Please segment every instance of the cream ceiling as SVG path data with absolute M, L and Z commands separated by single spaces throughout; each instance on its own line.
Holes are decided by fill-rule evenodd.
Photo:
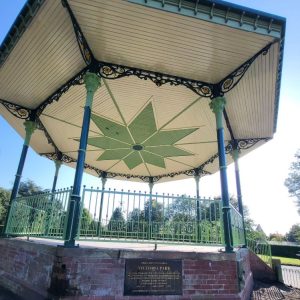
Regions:
M 272 138 L 277 115 L 276 92 L 280 59 L 279 41 L 271 36 L 249 32 L 210 22 L 147 7 L 121 0 L 69 0 L 70 6 L 96 59 L 101 61 L 133 67 L 216 84 L 270 43 L 274 43 L 266 55 L 260 55 L 252 64 L 237 86 L 225 95 L 227 100 L 226 111 L 235 139 Z M 142 80 L 134 76 L 114 80 L 102 79 L 101 87 L 95 94 L 92 110 L 93 117 L 90 126 L 89 139 L 100 137 L 101 144 L 105 137 L 111 142 L 119 139 L 98 125 L 96 120 L 101 120 L 111 129 L 126 130 L 119 136 L 121 143 L 128 134 L 132 140 L 126 140 L 126 144 L 120 144 L 109 147 L 89 142 L 85 163 L 102 171 L 143 176 L 156 176 L 189 170 L 200 166 L 217 153 L 215 118 L 209 107 L 210 99 L 198 95 L 184 86 L 173 86 L 166 84 L 159 87 L 149 80 Z M 34 110 L 50 95 L 86 66 L 80 52 L 69 15 L 59 0 L 51 0 L 44 3 L 0 69 L 0 99 Z M 72 87 L 57 100 L 47 106 L 39 118 L 58 150 L 76 160 L 85 101 L 85 85 L 78 85 Z M 55 152 L 55 147 L 48 143 L 43 130 L 37 130 L 33 135 L 31 146 L 40 154 Z M 23 136 L 22 120 L 13 117 L 4 106 L 0 105 L 0 111 L 4 118 Z M 213 174 L 219 168 L 216 160 L 203 169 Z M 226 144 L 232 139 L 225 125 L 225 136 Z M 249 150 L 241 151 L 243 155 L 264 142 L 259 142 Z M 135 152 L 133 145 L 141 145 L 143 150 Z M 147 136 L 147 124 L 154 129 Z M 95 171 L 86 169 L 90 173 L 97 175 Z M 232 161 L 229 154 L 227 160 Z

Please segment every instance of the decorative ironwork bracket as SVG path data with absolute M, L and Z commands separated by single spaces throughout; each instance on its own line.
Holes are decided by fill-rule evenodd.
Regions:
M 89 69 L 86 67 L 69 80 L 52 94 L 36 108 L 36 116 L 40 116 L 45 108 L 50 104 L 55 101 L 58 101 L 62 95 L 66 93 L 72 86 L 77 85 L 81 85 L 85 82 L 83 78 L 86 73 Z
M 32 118 L 34 114 L 34 111 L 32 110 L 16 104 L 14 104 L 5 100 L 1 99 L 0 98 L 0 102 L 11 114 L 20 119 L 27 120 L 33 119 Z
M 39 118 L 36 118 L 37 128 L 43 131 L 48 142 L 50 144 L 54 147 L 56 153 L 59 153 L 60 152 L 57 146 L 56 145 L 48 132 Z
M 230 141 L 226 148 L 226 153 L 228 154 L 232 152 L 232 151 L 236 149 L 240 151 L 242 150 L 246 150 L 252 147 L 258 143 L 258 142 L 263 141 L 267 142 L 268 141 L 272 138 L 270 137 L 265 137 L 261 138 L 257 138 L 241 139 L 237 139 Z
M 222 96 L 226 93 L 230 91 L 238 84 L 245 74 L 251 65 L 256 59 L 258 57 L 261 55 L 266 55 L 268 52 L 273 43 L 268 44 L 268 45 L 258 52 L 252 57 L 237 68 L 218 83 L 214 85 L 214 89 L 213 94 L 211 98 L 216 98 L 214 97 Z
M 94 60 L 86 67 L 69 80 L 46 99 L 36 110 L 37 116 L 41 114 L 46 107 L 54 101 L 58 101 L 61 96 L 69 90 L 71 86 L 84 84 L 83 78 L 87 71 L 95 73 L 100 77 L 111 80 L 118 79 L 124 77 L 135 76 L 144 80 L 150 80 L 159 87 L 165 84 L 169 84 L 175 86 L 183 85 L 197 94 L 202 97 L 213 99 L 214 97 L 221 96 L 233 89 L 243 77 L 250 66 L 258 56 L 267 54 L 272 44 L 269 44 L 238 68 L 217 84 L 210 83 L 194 80 L 162 73 L 141 69 L 115 64 Z
M 171 85 L 176 86 L 182 85 L 185 86 L 197 94 L 203 97 L 212 97 L 213 93 L 213 84 L 184 78 L 156 72 L 115 64 L 103 62 L 98 61 L 93 68 L 98 76 L 107 79 L 116 79 L 131 76 L 135 76 L 141 79 L 146 80 L 150 80 L 159 87 L 167 83 Z
M 81 29 L 78 22 L 77 21 L 70 6 L 69 5 L 67 0 L 62 0 L 62 4 L 67 10 L 71 19 L 73 27 L 76 37 L 81 54 L 86 64 L 89 65 L 93 62 L 95 61 L 95 59 L 91 49 L 88 44 L 86 38 L 85 38 Z
M 105 178 L 112 178 L 119 177 L 127 179 L 136 178 L 148 183 L 150 177 L 153 177 L 153 182 L 156 182 L 163 178 L 170 177 L 172 178 L 179 175 L 195 176 L 197 172 L 203 176 L 207 175 L 211 175 L 211 173 L 204 170 L 204 167 L 211 163 L 213 163 L 219 155 L 216 153 L 204 163 L 198 167 L 194 169 L 170 173 L 156 176 L 145 176 L 133 175 L 118 173 L 104 171 L 97 168 L 89 165 L 90 164 L 85 164 L 85 168 L 93 171 L 97 173 L 99 177 L 105 172 L 107 174 Z M 230 141 L 225 148 L 226 155 L 227 154 L 231 153 L 234 147 L 238 147 L 239 151 L 241 149 L 245 150 L 250 148 L 260 141 L 267 141 L 271 138 L 253 138 L 251 139 L 242 139 Z M 61 153 L 61 161 L 67 163 L 77 162 L 76 160 L 65 154 Z M 59 151 L 58 150 L 54 153 L 45 153 L 40 155 L 47 157 L 52 160 L 57 160 Z

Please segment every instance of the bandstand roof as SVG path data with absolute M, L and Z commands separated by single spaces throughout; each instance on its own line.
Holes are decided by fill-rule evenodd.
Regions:
M 177 0 L 113 0 L 71 0 L 67 1 L 49 0 L 28 0 L 0 47 L 0 112 L 21 136 L 26 136 L 23 125 L 24 119 L 36 118 L 39 126 L 33 135 L 31 145 L 36 152 L 51 159 L 62 159 L 66 165 L 75 166 L 86 94 L 83 77 L 87 71 L 93 71 L 102 77 L 102 83 L 94 98 L 86 158 L 86 172 L 98 176 L 104 171 L 112 177 L 136 180 L 146 180 L 150 177 L 160 181 L 192 175 L 197 168 L 203 176 L 218 171 L 215 116 L 208 106 L 212 98 L 223 94 L 227 101 L 224 117 L 227 160 L 232 161 L 229 153 L 233 145 L 238 145 L 242 156 L 272 138 L 276 128 L 285 27 L 286 19 L 221 1 Z

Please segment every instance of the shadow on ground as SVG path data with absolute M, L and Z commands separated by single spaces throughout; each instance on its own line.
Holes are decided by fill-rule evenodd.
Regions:
M 22 298 L 21 297 L 14 294 L 8 290 L 0 286 L 0 300 L 24 300 L 26 299 Z
M 258 281 L 255 281 L 254 288 L 252 295 L 251 300 L 287 300 L 285 299 L 291 300 L 300 299 L 300 289 L 298 289 L 279 283 L 266 283 Z

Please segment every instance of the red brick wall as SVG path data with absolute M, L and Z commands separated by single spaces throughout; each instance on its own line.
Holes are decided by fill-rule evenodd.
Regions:
M 15 293 L 21 295 L 26 299 L 38 299 L 39 295 L 43 300 L 47 295 L 47 289 L 50 284 L 50 275 L 52 271 L 53 259 L 56 248 L 44 245 L 40 245 L 18 240 L 0 239 L 0 284 L 8 288 Z
M 98 299 L 117 300 L 164 299 L 168 300 L 191 299 L 222 299 L 226 300 L 243 299 L 248 299 L 249 292 L 240 292 L 237 260 L 243 262 L 245 287 L 249 289 L 249 278 L 251 274 L 247 249 L 243 254 L 237 253 L 226 254 L 222 253 L 197 253 L 162 251 L 139 251 L 79 248 L 75 249 L 59 248 L 51 246 L 33 244 L 25 241 L 7 240 L 0 240 L 0 247 L 3 254 L 0 258 L 0 275 L 3 271 L 9 280 L 3 279 L 2 284 L 8 287 L 12 281 L 18 282 L 16 292 L 22 295 L 22 289 L 30 288 L 37 294 L 42 295 L 42 298 L 27 298 L 31 299 L 43 299 L 47 292 L 62 299 Z M 183 281 L 182 286 L 183 296 L 123 296 L 125 260 L 133 258 L 156 259 L 181 259 Z

